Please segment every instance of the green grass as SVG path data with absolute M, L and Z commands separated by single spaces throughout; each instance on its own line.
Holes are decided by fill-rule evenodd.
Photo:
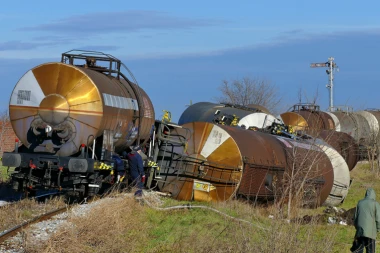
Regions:
M 356 207 L 358 201 L 364 198 L 367 187 L 373 187 L 377 195 L 377 200 L 380 201 L 380 181 L 378 177 L 371 171 L 368 163 L 360 163 L 351 172 L 351 176 L 352 182 L 347 196 L 345 200 L 338 208 L 342 208 L 346 210 L 346 211 Z M 352 242 L 355 233 L 355 229 L 353 226 L 333 225 L 329 225 L 321 225 L 316 227 L 318 232 L 316 236 L 322 238 L 329 234 L 335 234 L 334 242 L 335 240 L 334 252 L 348 252 Z M 323 210 L 325 210 L 325 207 L 320 207 L 313 210 L 304 210 L 309 215 L 317 215 L 323 214 Z
M 148 249 L 173 245 L 179 242 L 189 245 L 189 238 L 193 238 L 190 241 L 196 241 L 206 237 L 210 243 L 222 244 L 226 240 L 234 244 L 234 238 L 229 235 L 227 227 L 237 227 L 226 224 L 231 224 L 225 218 L 215 213 L 205 210 L 189 210 L 170 212 L 162 212 L 149 209 L 146 210 L 149 224 L 152 228 L 150 235 L 152 239 L 148 244 Z M 304 225 L 298 228 L 290 228 L 293 225 L 283 224 L 279 232 L 286 226 L 290 226 L 289 229 L 299 229 L 297 236 L 299 240 L 303 240 L 312 234 L 313 240 L 323 242 L 327 240 L 332 240 L 331 252 L 350 252 L 351 243 L 355 233 L 355 227 L 347 225 L 316 224 Z M 355 208 L 358 201 L 363 198 L 368 187 L 373 187 L 378 194 L 380 194 L 380 182 L 370 169 L 368 164 L 363 163 L 358 165 L 351 173 L 352 183 L 347 197 L 343 204 L 338 207 L 347 210 Z M 259 212 L 251 213 L 252 217 L 241 211 L 241 204 L 230 204 L 230 206 L 219 206 L 218 209 L 233 216 L 243 218 L 260 224 L 267 227 L 273 225 L 271 220 L 264 216 L 260 216 Z M 316 209 L 309 209 L 301 210 L 301 216 L 307 214 L 313 216 L 324 214 L 325 207 L 321 207 Z M 251 235 L 250 240 L 250 244 L 258 243 L 262 240 L 265 240 L 266 235 L 256 233 Z M 188 202 L 177 202 L 174 200 L 167 200 L 164 206 L 188 204 Z M 190 203 L 193 205 L 199 204 L 197 203 Z M 198 203 L 204 206 L 205 203 Z M 326 221 L 329 214 L 326 214 Z
M 166 211 L 159 211 L 140 204 L 132 199 L 127 200 L 113 207 L 109 204 L 101 209 L 106 213 L 94 213 L 95 217 L 81 217 L 76 224 L 79 231 L 83 231 L 80 238 L 93 238 L 95 229 L 103 232 L 114 231 L 109 235 L 103 235 L 101 242 L 97 247 L 106 248 L 116 243 L 119 247 L 115 252 L 121 252 L 132 247 L 131 252 L 250 252 L 349 252 L 355 232 L 354 227 L 349 225 L 329 224 L 325 222 L 319 223 L 315 221 L 305 225 L 298 222 L 288 222 L 282 219 L 270 219 L 267 215 L 279 212 L 274 207 L 255 207 L 247 203 L 235 200 L 222 203 L 203 203 L 179 201 L 168 198 L 163 198 L 163 207 L 191 204 L 210 206 L 230 215 L 239 218 L 252 222 L 253 226 L 237 222 L 209 210 L 199 209 L 185 209 Z M 363 198 L 367 187 L 373 187 L 380 195 L 380 181 L 375 177 L 366 164 L 360 164 L 350 173 L 353 181 L 345 202 L 339 207 L 348 210 L 354 208 L 359 200 Z M 49 245 L 57 245 L 46 252 L 70 252 L 67 245 L 73 240 L 77 240 L 77 233 L 66 230 L 51 240 Z M 319 216 L 324 213 L 325 206 L 315 209 L 300 209 L 299 218 L 304 215 Z M 82 242 L 76 242 L 75 247 L 90 247 L 88 251 L 82 252 L 93 252 L 93 239 Z M 62 238 L 66 238 L 61 244 L 57 244 Z M 118 242 L 114 242 L 115 238 L 122 238 Z M 266 229 L 257 228 L 256 224 Z M 133 237 L 140 240 L 132 241 Z M 324 218 L 329 217 L 328 213 Z M 95 252 L 105 252 L 100 250 Z M 115 237 L 117 233 L 121 234 Z
M 365 196 L 366 189 L 369 187 L 375 188 L 374 189 L 377 194 L 377 200 L 380 200 L 380 183 L 379 178 L 375 176 L 373 172 L 369 169 L 369 164 L 365 163 L 362 163 L 357 165 L 355 169 L 351 171 L 351 177 L 352 181 L 347 198 L 341 206 L 342 208 L 349 209 L 356 206 L 357 202 Z
M 8 180 L 9 178 L 9 173 L 7 172 L 8 168 L 9 167 L 1 166 L 0 167 L 0 182 L 3 182 Z
M 149 209 L 146 209 L 147 213 L 148 221 L 153 229 L 150 231 L 151 239 L 148 244 L 148 248 L 152 249 L 164 244 L 173 244 L 181 240 L 181 238 L 185 238 L 190 236 L 194 233 L 201 235 L 208 231 L 212 231 L 210 236 L 217 236 L 222 231 L 224 222 L 222 218 L 208 211 L 202 210 L 195 210 L 175 211 L 167 213 L 162 212 Z

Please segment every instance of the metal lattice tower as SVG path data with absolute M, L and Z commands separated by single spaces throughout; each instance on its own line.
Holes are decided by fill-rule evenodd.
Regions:
M 326 73 L 328 74 L 328 84 L 325 86 L 329 89 L 330 97 L 329 106 L 328 110 L 331 111 L 333 111 L 334 106 L 333 95 L 333 88 L 334 72 L 335 70 L 339 71 L 339 69 L 335 62 L 333 57 L 329 57 L 327 62 L 323 63 L 313 63 L 309 66 L 313 68 L 318 67 L 327 67 Z

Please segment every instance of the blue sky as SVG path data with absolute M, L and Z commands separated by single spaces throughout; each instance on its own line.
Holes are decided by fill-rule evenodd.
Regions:
M 378 98 L 380 77 L 377 63 L 380 55 L 380 34 L 379 1 L 367 1 L 360 3 L 355 1 L 189 1 L 76 1 L 10 1 L 2 3 L 0 14 L 0 78 L 1 82 L 0 109 L 6 109 L 13 87 L 21 76 L 29 69 L 40 63 L 60 60 L 60 53 L 76 48 L 104 51 L 121 59 L 132 71 L 140 84 L 150 96 L 156 108 L 156 117 L 161 117 L 163 108 L 171 111 L 176 121 L 189 102 L 210 101 L 219 95 L 218 88 L 223 79 L 230 80 L 247 76 L 264 78 L 274 83 L 284 97 L 283 107 L 286 108 L 297 101 L 297 94 L 300 87 L 310 98 L 318 88 L 320 105 L 325 109 L 328 105 L 327 76 L 324 69 L 310 69 L 310 62 L 325 62 L 329 56 L 334 56 L 341 70 L 335 77 L 335 104 L 349 105 L 357 109 L 380 107 Z

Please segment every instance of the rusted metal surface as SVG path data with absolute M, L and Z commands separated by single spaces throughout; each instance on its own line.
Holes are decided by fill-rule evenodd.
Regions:
M 339 132 L 331 130 L 323 130 L 319 132 L 317 137 L 322 139 L 337 151 L 345 160 L 347 164 L 350 171 L 355 167 L 359 159 L 359 147 L 355 141 L 352 136 L 348 135 L 347 133 Z
M 304 191 L 304 195 L 305 201 L 310 200 L 310 204 L 319 205 L 323 204 L 329 196 L 333 187 L 334 173 L 333 165 L 329 157 L 323 149 L 314 143 L 306 143 L 284 138 L 277 137 L 284 145 L 287 156 L 287 163 L 286 170 L 288 175 L 292 175 L 292 170 L 297 176 L 293 179 L 295 182 L 293 192 Z M 285 188 L 289 188 L 289 179 L 285 183 Z M 304 187 L 301 187 L 300 181 L 305 183 Z M 319 199 L 319 202 L 315 203 L 315 199 Z
M 267 114 L 271 114 L 269 110 L 265 107 L 261 105 L 255 104 L 250 104 L 248 105 L 247 106 L 247 107 L 259 110 L 260 111 Z
M 329 159 L 333 168 L 334 177 L 333 186 L 328 197 L 324 203 L 324 205 L 332 206 L 336 206 L 340 204 L 346 198 L 350 184 L 350 172 L 346 162 L 342 156 L 332 147 L 321 141 L 317 140 L 314 143 L 323 150 Z
M 225 126 L 220 126 L 224 129 L 233 137 L 239 147 L 241 159 L 244 161 L 244 170 L 238 193 L 242 195 L 252 197 L 273 196 L 281 191 L 280 184 L 286 169 L 286 151 L 280 143 L 274 136 L 264 133 Z M 266 177 L 273 179 L 265 182 Z M 275 184 L 270 184 L 270 181 Z
M 376 119 L 376 122 L 372 117 L 372 120 L 368 121 L 371 125 L 372 128 L 374 132 L 377 130 L 379 131 L 376 133 L 371 133 L 371 134 L 370 138 L 373 139 L 377 137 L 377 140 L 380 140 L 380 111 L 374 110 L 369 110 L 365 112 L 367 112 L 373 115 Z
M 333 130 L 341 132 L 340 131 L 340 123 L 338 118 L 337 117 L 337 116 L 330 112 L 323 112 L 328 115 L 329 115 L 332 120 L 333 120 L 334 128 L 330 128 Z
M 313 111 L 302 110 L 295 112 L 287 112 L 280 115 L 285 124 L 295 126 L 295 131 L 300 130 L 316 138 L 321 138 L 338 151 L 343 156 L 351 171 L 355 166 L 359 157 L 359 148 L 355 141 L 354 136 L 359 136 L 354 115 L 349 115 L 346 113 L 341 112 L 337 113 L 328 113 L 320 111 Z M 367 129 L 366 122 L 363 118 L 360 124 L 364 129 Z M 337 132 L 333 129 L 345 130 L 342 132 Z M 359 130 L 363 132 L 367 130 Z M 352 133 L 350 135 L 346 132 Z M 354 130 L 354 134 L 352 134 Z
M 212 122 L 214 118 L 215 112 L 221 108 L 224 108 L 223 104 L 218 106 L 218 105 L 213 103 L 205 102 L 200 102 L 189 106 L 182 114 L 179 119 L 178 124 L 181 125 L 191 122 L 197 122 L 195 121 L 204 122 Z
M 308 124 L 306 119 L 302 116 L 297 113 L 293 112 L 287 112 L 280 115 L 282 120 L 286 126 L 287 125 L 292 126 L 295 131 L 303 131 L 308 129 Z
M 285 124 L 295 126 L 295 130 L 305 130 L 317 132 L 321 130 L 329 130 L 335 129 L 335 125 L 334 120 L 330 115 L 326 113 L 321 111 L 303 110 L 298 110 L 300 111 L 288 112 L 281 114 L 281 117 Z
M 136 139 L 136 129 L 140 126 L 145 139 L 154 121 L 153 106 L 143 90 L 141 96 L 145 102 L 143 108 L 138 108 L 137 98 L 128 83 L 86 68 L 60 63 L 46 63 L 38 66 L 27 72 L 16 85 L 12 94 L 9 109 L 13 129 L 21 141 L 31 150 L 37 152 L 47 152 L 63 156 L 68 156 L 79 151 L 80 144 L 86 144 L 90 135 L 97 137 L 102 135 L 104 130 L 111 130 L 115 136 L 116 149 L 133 143 Z M 138 117 L 138 110 L 150 111 L 140 122 L 136 121 Z
M 307 122 L 308 126 L 308 129 L 314 131 L 318 131 L 322 129 L 324 129 L 324 124 L 321 117 L 320 117 L 318 112 L 312 111 L 299 111 L 295 113 L 297 113 L 303 117 Z
M 359 111 L 355 113 L 360 115 L 365 118 L 368 123 L 369 127 L 369 137 L 371 138 L 375 138 L 378 136 L 379 130 L 379 122 L 377 117 L 372 113 L 368 111 Z M 380 121 L 380 116 L 379 119 Z
M 178 172 L 179 167 L 174 169 L 169 173 L 171 182 L 163 186 L 163 190 L 175 192 L 174 196 L 179 199 L 188 200 L 195 196 L 196 180 L 206 183 L 211 183 L 215 190 L 208 193 L 209 198 L 215 201 L 228 199 L 236 194 L 252 197 L 273 197 L 280 194 L 288 185 L 287 179 L 293 167 L 298 171 L 298 180 L 305 179 L 305 189 L 308 188 L 308 193 L 313 192 L 313 199 L 320 204 L 326 200 L 330 193 L 333 183 L 333 170 L 330 160 L 319 147 L 289 139 L 275 136 L 255 131 L 250 131 L 235 127 L 199 122 L 195 122 L 182 125 L 182 127 L 190 129 L 191 133 L 184 159 L 186 163 L 181 167 L 184 171 Z M 175 174 L 177 169 L 179 177 Z
M 190 131 L 185 152 L 181 147 L 177 146 L 172 153 L 170 145 L 165 151 L 168 157 L 174 157 L 173 161 L 163 159 L 164 163 L 158 158 L 158 162 L 163 168 L 160 176 L 164 179 L 158 184 L 162 191 L 170 192 L 173 197 L 182 200 L 189 200 L 193 198 L 200 201 L 204 200 L 221 201 L 231 198 L 235 194 L 242 175 L 243 162 L 241 156 L 238 146 L 229 133 L 219 126 L 203 122 L 183 124 L 182 129 L 176 129 L 170 134 L 177 137 L 179 143 L 182 136 L 186 136 L 186 131 Z M 206 184 L 210 185 L 210 189 L 202 189 Z M 185 154 L 180 161 L 180 154 Z
M 348 134 L 353 137 L 356 141 L 359 141 L 357 130 L 357 125 L 355 119 L 352 114 L 353 113 L 339 112 L 332 112 L 339 120 L 340 124 L 339 125 L 340 131 Z
M 233 128 L 226 126 L 222 126 L 234 139 L 239 147 L 242 157 L 244 157 L 245 167 L 238 194 L 253 196 L 262 196 L 270 193 L 273 194 L 274 188 L 281 191 L 287 186 L 288 181 L 281 176 L 285 174 L 289 176 L 293 168 L 297 171 L 298 175 L 303 175 L 298 179 L 306 177 L 306 181 L 310 179 L 309 187 L 315 191 L 316 181 L 313 180 L 321 178 L 321 187 L 314 197 L 319 197 L 319 203 L 323 203 L 327 198 L 331 190 L 333 182 L 333 173 L 332 166 L 327 156 L 318 148 L 314 146 L 289 139 L 266 134 L 260 132 L 243 130 L 238 128 Z M 266 184 L 262 172 L 266 170 L 269 177 L 275 178 L 272 182 L 276 182 L 276 186 Z M 282 181 L 283 185 L 278 185 Z
M 366 118 L 362 115 L 356 112 L 355 111 L 352 115 L 355 121 L 356 125 L 356 138 L 359 145 L 366 145 L 367 140 L 371 133 L 371 129 L 369 123 Z
M 328 113 L 327 112 L 319 111 L 318 114 L 321 119 L 323 123 L 323 129 L 326 130 L 336 130 L 335 121 L 336 121 L 335 117 Z

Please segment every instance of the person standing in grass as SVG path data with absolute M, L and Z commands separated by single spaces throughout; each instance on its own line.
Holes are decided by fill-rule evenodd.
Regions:
M 132 148 L 128 147 L 126 151 L 127 153 L 126 157 L 128 161 L 129 167 L 129 171 L 132 182 L 132 186 L 137 186 L 138 189 L 135 194 L 136 197 L 141 197 L 142 195 L 142 189 L 144 185 L 145 181 L 145 175 L 143 163 L 143 160 L 141 156 L 138 152 L 141 148 L 137 146 Z
M 354 252 L 363 252 L 365 246 L 367 253 L 375 253 L 376 238 L 377 234 L 380 230 L 380 204 L 376 200 L 376 194 L 373 188 L 368 188 L 365 195 L 365 198 L 359 201 L 357 205 L 353 220 L 354 220 L 354 225 L 356 229 L 355 239 L 357 247 L 353 247 L 351 250 Z

